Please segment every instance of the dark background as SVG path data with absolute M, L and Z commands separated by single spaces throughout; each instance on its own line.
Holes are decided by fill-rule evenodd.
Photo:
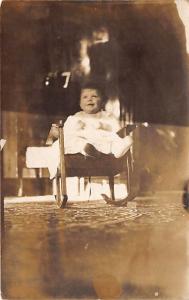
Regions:
M 77 86 L 85 77 L 73 70 L 72 85 L 66 90 L 59 87 L 57 79 L 55 85 L 45 89 L 44 81 L 48 73 L 73 69 L 74 64 L 79 61 L 79 41 L 84 37 L 90 38 L 92 32 L 102 26 L 106 27 L 111 38 L 108 43 L 95 45 L 90 48 L 89 53 L 91 64 L 91 78 L 97 78 L 105 86 L 109 96 L 118 96 L 124 109 L 132 111 L 135 121 L 145 121 L 163 124 L 174 124 L 184 125 L 188 124 L 188 94 L 186 76 L 188 60 L 186 53 L 184 28 L 179 18 L 175 4 L 171 2 L 152 2 L 144 4 L 140 1 L 133 4 L 124 2 L 75 2 L 69 3 L 65 1 L 29 1 L 25 2 L 19 1 L 5 1 L 2 6 L 2 36 L 3 42 L 2 57 L 3 65 L 2 70 L 3 110 L 23 111 L 48 114 L 49 112 L 56 114 L 60 112 L 70 114 L 76 110 L 77 100 Z M 106 76 L 109 71 L 112 77 L 107 81 Z

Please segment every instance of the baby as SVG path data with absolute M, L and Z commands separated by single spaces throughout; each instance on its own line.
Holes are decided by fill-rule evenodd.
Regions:
M 80 103 L 81 111 L 76 113 L 75 115 L 69 116 L 64 124 L 64 138 L 65 154 L 71 154 L 80 153 L 87 156 L 95 157 L 99 157 L 105 154 L 113 154 L 117 158 L 121 157 L 128 151 L 132 144 L 132 139 L 129 135 L 121 139 L 117 133 L 121 129 L 118 120 L 111 114 L 103 110 L 102 111 L 103 103 L 103 98 L 100 90 L 94 86 L 85 86 L 81 91 L 80 99 Z M 58 154 L 59 150 L 58 139 L 52 146 L 53 151 L 58 159 L 59 161 L 59 156 Z M 54 177 L 52 173 L 56 174 L 57 166 L 50 168 L 55 170 L 49 170 L 51 174 L 51 178 Z

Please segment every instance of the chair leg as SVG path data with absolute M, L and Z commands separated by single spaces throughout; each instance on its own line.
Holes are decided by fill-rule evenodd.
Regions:
M 129 152 L 127 156 L 126 165 L 126 176 L 127 190 L 128 194 L 126 198 L 125 199 L 117 200 L 115 202 L 114 189 L 114 178 L 113 176 L 109 176 L 109 182 L 111 193 L 111 199 L 110 199 L 104 194 L 102 194 L 103 198 L 106 202 L 108 204 L 114 205 L 117 206 L 127 206 L 128 201 L 132 201 L 137 195 L 137 191 L 135 187 L 136 185 L 135 179 L 134 176 L 134 170 L 133 166 L 131 153 Z
M 111 198 L 113 200 L 115 200 L 114 185 L 114 176 L 109 176 L 109 184 L 110 188 Z
M 56 192 L 55 197 L 57 202 L 59 202 L 61 197 L 59 196 L 61 196 L 60 191 L 60 179 L 58 175 L 57 174 L 55 180 L 56 188 Z
M 61 177 L 57 175 L 56 178 L 56 195 L 55 197 L 57 205 L 60 208 L 64 208 L 66 206 L 67 200 L 68 199 L 67 195 L 63 194 L 62 191 L 62 184 Z
M 127 188 L 128 196 L 130 200 L 134 199 L 138 194 L 138 180 L 137 175 L 135 169 L 133 165 L 131 153 L 129 153 L 127 160 L 127 169 L 126 173 L 127 181 Z
M 127 187 L 127 191 L 128 195 L 129 195 L 131 188 L 131 177 L 130 179 L 131 173 L 131 169 L 129 159 L 127 159 L 127 163 L 126 176 Z
M 60 190 L 60 195 L 59 200 L 57 203 L 59 207 L 60 208 L 61 208 L 65 207 L 68 199 L 67 193 L 66 178 L 66 169 L 65 164 L 64 147 L 64 139 L 63 126 L 62 121 L 60 121 L 59 126 L 59 142 L 60 160 L 60 184 L 59 182 Z

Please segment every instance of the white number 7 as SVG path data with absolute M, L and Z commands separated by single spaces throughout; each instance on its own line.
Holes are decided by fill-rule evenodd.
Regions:
M 63 72 L 61 75 L 66 77 L 65 84 L 64 82 L 63 88 L 67 88 L 68 87 L 69 79 L 70 81 L 71 72 Z

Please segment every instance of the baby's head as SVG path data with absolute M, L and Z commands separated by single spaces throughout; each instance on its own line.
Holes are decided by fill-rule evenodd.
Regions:
M 102 92 L 99 87 L 98 87 L 94 85 L 86 85 L 81 89 L 80 102 L 80 106 L 83 111 L 89 114 L 94 114 L 98 112 L 102 109 L 103 103 L 103 97 Z

